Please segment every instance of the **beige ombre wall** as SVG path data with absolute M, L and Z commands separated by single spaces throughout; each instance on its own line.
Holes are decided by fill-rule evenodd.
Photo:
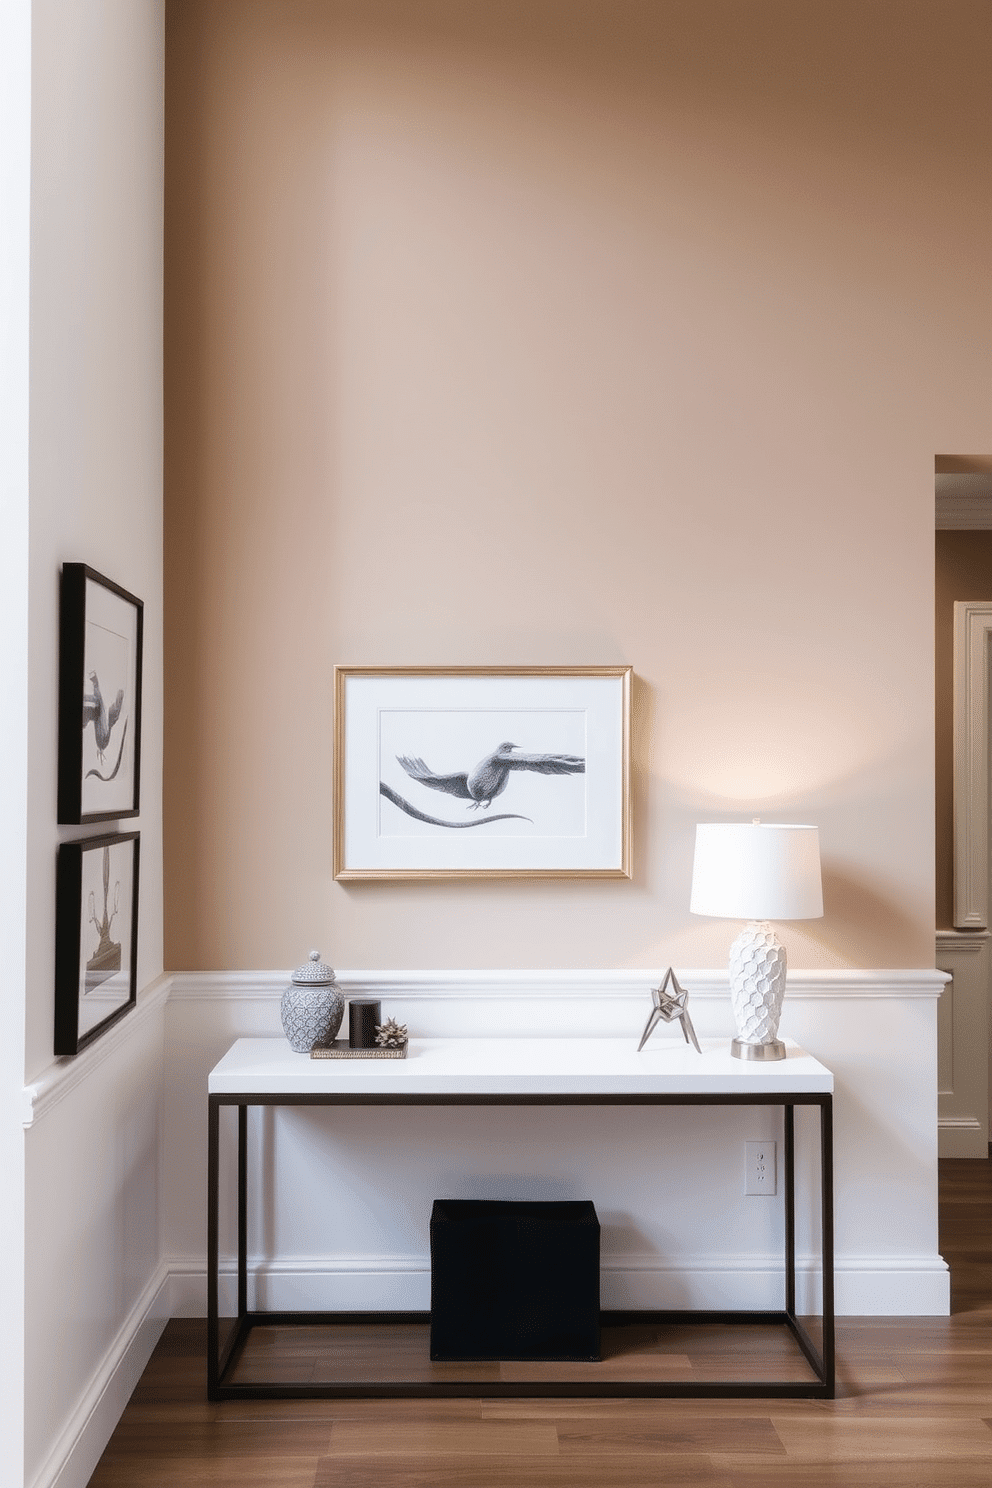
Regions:
M 818 822 L 825 865 L 825 919 L 784 930 L 793 966 L 933 965 L 933 454 L 992 446 L 989 283 L 992 23 L 982 3 L 592 0 L 354 0 L 170 0 L 167 7 L 166 388 L 166 963 L 171 969 L 286 968 L 314 945 L 343 967 L 598 967 L 725 964 L 729 927 L 687 913 L 694 823 L 723 816 Z M 330 868 L 333 663 L 632 663 L 635 673 L 633 882 L 335 885 Z

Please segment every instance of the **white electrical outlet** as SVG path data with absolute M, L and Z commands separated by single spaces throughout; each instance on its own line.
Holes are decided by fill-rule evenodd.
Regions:
M 746 1141 L 745 1146 L 745 1195 L 774 1195 L 776 1191 L 776 1142 Z

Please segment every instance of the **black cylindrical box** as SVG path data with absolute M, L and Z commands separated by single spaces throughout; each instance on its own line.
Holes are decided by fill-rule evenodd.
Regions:
M 381 1023 L 381 1001 L 377 999 L 352 999 L 349 1003 L 349 1045 L 353 1048 L 372 1048 L 376 1046 L 376 1025 Z

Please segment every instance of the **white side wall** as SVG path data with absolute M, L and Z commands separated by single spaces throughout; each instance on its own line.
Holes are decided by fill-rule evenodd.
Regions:
M 24 1137 L 20 1122 L 25 1003 L 25 865 L 27 813 L 27 688 L 29 436 L 28 407 L 29 338 L 31 86 L 30 0 L 10 0 L 0 7 L 0 261 L 0 502 L 2 506 L 2 537 L 0 541 L 0 662 L 7 705 L 6 725 L 0 732 L 0 941 L 5 949 L 0 968 L 0 1252 L 4 1259 L 0 1271 L 0 1397 L 0 1486 L 19 1488 L 23 1480 L 24 1204 Z
M 31 8 L 31 88 L 30 373 L 30 503 L 27 677 L 26 967 L 20 1081 L 44 1081 L 53 1064 L 54 870 L 59 841 L 93 835 L 93 829 L 56 827 L 58 608 L 60 567 L 66 561 L 84 561 L 145 600 L 141 816 L 123 825 L 141 831 L 138 1007 L 162 973 L 161 780 L 162 758 L 162 311 L 163 3 L 153 0 L 35 0 Z M 115 1366 L 135 1367 L 126 1345 L 151 1346 L 140 1315 L 153 1309 L 160 1262 L 159 1187 L 162 1028 L 160 1013 L 114 1040 L 107 1058 L 99 1043 L 80 1057 L 62 1099 L 46 1108 L 27 1133 L 25 1195 L 24 1482 L 84 1485 L 103 1445 L 99 1399 L 114 1399 Z

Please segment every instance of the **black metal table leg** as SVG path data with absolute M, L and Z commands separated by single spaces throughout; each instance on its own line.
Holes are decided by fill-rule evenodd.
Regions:
M 790 1327 L 807 1360 L 816 1373 L 823 1398 L 835 1398 L 835 1340 L 832 1208 L 832 1097 L 824 1094 L 815 1101 L 820 1123 L 821 1270 L 822 1282 L 821 1343 L 817 1345 L 797 1315 L 795 1301 L 795 1255 L 794 1106 L 785 1103 L 786 1271 L 786 1316 Z
M 829 1387 L 829 1398 L 834 1398 L 835 1388 L 835 1294 L 834 1269 L 833 1160 L 832 1095 L 826 1094 L 819 1105 L 821 1149 L 821 1224 L 823 1351 L 825 1384 Z
M 207 1315 L 208 1329 L 207 1393 L 209 1400 L 227 1399 L 226 1375 L 251 1331 L 247 1305 L 247 1103 L 238 1102 L 237 1203 L 238 1247 L 237 1316 L 224 1344 L 220 1343 L 219 1174 L 219 1123 L 221 1100 L 211 1095 L 208 1110 L 208 1184 Z
M 239 1104 L 238 1109 L 238 1207 L 238 1325 L 243 1325 L 247 1315 L 247 1121 L 248 1108 L 246 1104 Z
M 796 1262 L 795 1241 L 796 1219 L 795 1182 L 795 1107 L 787 1103 L 783 1108 L 784 1120 L 784 1150 L 783 1155 L 784 1183 L 785 1259 L 786 1264 L 785 1305 L 787 1313 L 794 1318 L 796 1314 Z
M 211 1095 L 208 1110 L 208 1177 L 207 1234 L 207 1343 L 208 1399 L 217 1400 L 220 1373 L 219 1358 L 219 1195 L 218 1188 L 219 1166 L 219 1101 Z

